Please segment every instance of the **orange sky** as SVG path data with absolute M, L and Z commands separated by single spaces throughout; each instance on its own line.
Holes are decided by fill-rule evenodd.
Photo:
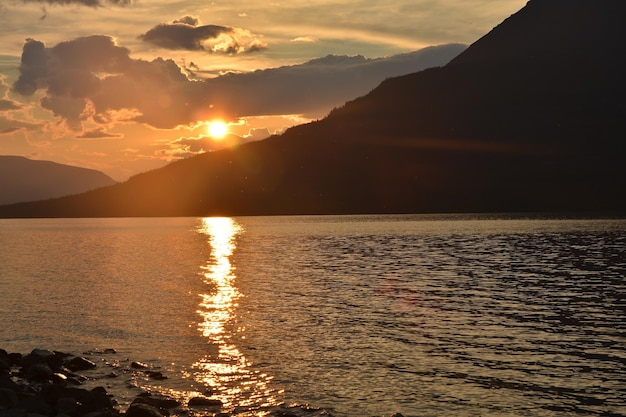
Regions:
M 523 0 L 482 1 L 472 0 L 437 2 L 431 0 L 395 1 L 314 1 L 264 2 L 241 0 L 221 1 L 89 0 L 0 0 L 0 154 L 23 156 L 97 169 L 119 180 L 177 159 L 237 142 L 260 139 L 293 125 L 324 117 L 332 108 L 371 90 L 384 78 L 420 69 L 424 65 L 442 65 L 462 49 L 438 49 L 426 55 L 401 55 L 432 45 L 473 42 L 527 3 Z M 216 117 L 228 122 L 231 136 L 218 142 L 209 136 L 208 123 Z

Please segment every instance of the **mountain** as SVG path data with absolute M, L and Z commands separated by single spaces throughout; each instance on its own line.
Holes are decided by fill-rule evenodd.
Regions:
M 67 195 L 83 193 L 97 188 L 117 184 L 114 180 L 103 173 L 98 171 L 47 161 L 32 160 L 18 156 L 0 156 L 0 204 L 6 204 L 48 199 Z
M 626 61 L 621 57 L 626 40 L 626 26 L 622 22 L 626 9 L 624 0 L 532 0 L 445 66 L 386 80 L 368 94 L 345 104 L 318 122 L 294 127 L 280 136 L 175 162 L 161 169 L 135 176 L 124 183 L 72 197 L 0 207 L 1 216 L 140 216 L 446 212 L 626 212 L 626 145 L 626 100 Z

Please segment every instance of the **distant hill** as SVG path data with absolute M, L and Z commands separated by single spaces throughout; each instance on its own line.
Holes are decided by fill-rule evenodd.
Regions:
M 18 156 L 0 156 L 0 204 L 6 204 L 41 200 L 81 193 L 101 187 L 116 184 L 114 180 L 99 171 L 61 164 L 48 161 L 32 160 Z
M 345 104 L 321 121 L 289 129 L 285 134 L 235 148 L 196 156 L 132 178 L 125 183 L 73 197 L 42 202 L 0 207 L 1 216 L 141 216 L 444 212 L 626 212 L 626 100 L 626 60 L 622 59 L 626 36 L 626 3 L 622 0 L 530 0 L 525 7 L 468 48 L 445 66 L 386 80 L 372 92 Z

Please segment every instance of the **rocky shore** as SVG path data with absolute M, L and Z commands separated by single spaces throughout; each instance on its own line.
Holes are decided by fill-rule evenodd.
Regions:
M 12 353 L 0 348 L 0 417 L 124 417 L 210 416 L 227 417 L 239 413 L 223 410 L 221 401 L 208 395 L 190 395 L 183 400 L 158 393 L 147 392 L 138 389 L 135 398 L 129 401 L 128 405 L 123 404 L 104 387 L 111 385 L 106 381 L 118 378 L 123 374 L 140 374 L 146 378 L 157 380 L 168 379 L 166 375 L 144 363 L 131 360 L 107 362 L 104 367 L 92 360 L 99 355 L 111 356 L 117 353 L 112 349 L 90 351 L 80 355 L 36 348 L 27 354 Z M 257 410 L 261 414 L 279 417 L 296 417 L 333 416 L 326 410 L 301 405 L 293 406 L 281 405 L 267 410 Z M 255 415 L 254 410 L 249 410 L 245 415 Z M 402 417 L 398 413 L 394 417 Z

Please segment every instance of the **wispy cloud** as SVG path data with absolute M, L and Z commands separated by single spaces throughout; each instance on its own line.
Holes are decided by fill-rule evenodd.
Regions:
M 21 0 L 25 3 L 39 3 L 51 5 L 82 5 L 92 7 L 103 7 L 108 5 L 121 6 L 126 6 L 134 2 L 132 0 Z
M 95 128 L 97 129 L 86 130 L 81 134 L 76 136 L 76 138 L 81 139 L 109 139 L 113 138 L 118 139 L 124 136 L 119 134 L 114 134 L 106 132 L 104 128 Z
M 317 37 L 313 36 L 299 36 L 292 39 L 290 40 L 293 42 L 313 43 L 315 43 L 319 42 L 319 39 Z
M 41 128 L 41 123 L 36 123 L 14 119 L 14 118 L 3 115 L 0 115 L 0 134 L 7 134 L 15 132 L 21 130 L 32 130 Z

